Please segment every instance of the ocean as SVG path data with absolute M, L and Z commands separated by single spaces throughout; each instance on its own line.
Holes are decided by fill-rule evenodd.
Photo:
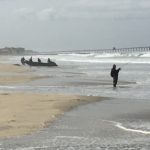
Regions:
M 0 85 L 0 92 L 11 92 L 18 91 L 50 93 L 66 93 L 80 95 L 85 95 L 102 96 L 107 97 L 105 101 L 99 102 L 78 107 L 78 108 L 64 114 L 63 116 L 53 123 L 47 128 L 43 129 L 37 133 L 19 138 L 0 140 L 0 148 L 5 149 L 30 150 L 42 149 L 67 150 L 124 150 L 130 149 L 135 150 L 149 150 L 150 148 L 150 92 L 150 52 L 122 53 L 91 53 L 93 52 L 84 54 L 77 53 L 37 55 L 33 56 L 32 55 L 33 61 L 37 61 L 37 58 L 41 58 L 42 62 L 46 62 L 48 58 L 57 63 L 59 67 L 31 67 L 27 66 L 33 74 L 48 77 L 39 80 L 35 80 L 24 84 Z M 113 64 L 117 64 L 117 68 L 121 67 L 118 84 L 116 88 L 113 88 L 110 72 Z M 22 56 L 1 56 L 0 62 L 2 63 L 21 64 L 20 60 Z M 29 59 L 31 56 L 25 56 L 25 59 Z
M 40 92 L 50 92 L 69 93 L 82 95 L 105 96 L 113 97 L 130 98 L 131 96 L 137 98 L 148 99 L 150 95 L 149 90 L 150 77 L 149 79 L 150 71 L 150 52 L 144 53 L 138 52 L 140 53 L 132 53 L 130 54 L 126 53 L 122 54 L 116 53 L 112 54 L 106 53 L 101 54 L 95 53 L 88 53 L 83 54 L 75 53 L 60 54 L 50 55 L 37 55 L 33 56 L 33 61 L 37 61 L 37 58 L 41 58 L 42 62 L 46 62 L 48 58 L 57 63 L 59 67 L 33 67 L 25 66 L 30 68 L 34 75 L 47 76 L 47 78 L 25 84 L 18 84 L 14 85 L 0 86 L 0 91 L 14 91 L 16 90 Z M 117 88 L 115 90 L 112 86 L 112 79 L 110 76 L 110 71 L 113 64 L 115 64 L 122 69 L 119 74 L 119 79 Z M 22 56 L 2 56 L 0 62 L 3 63 L 20 64 L 20 60 Z M 24 58 L 29 59 L 30 57 L 29 55 Z

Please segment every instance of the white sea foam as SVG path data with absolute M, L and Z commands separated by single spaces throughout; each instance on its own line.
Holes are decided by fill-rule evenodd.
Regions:
M 102 54 L 95 54 L 95 58 L 101 58 L 114 57 L 118 57 L 125 56 L 119 53 L 113 53 L 115 54 L 111 53 L 104 53 Z
M 150 52 L 145 52 L 127 53 L 98 53 L 90 52 L 92 53 L 87 53 L 83 54 L 77 53 L 59 54 L 55 55 L 32 55 L 33 61 L 37 61 L 37 58 L 41 58 L 42 61 L 45 62 L 47 61 L 47 58 L 49 58 L 53 61 L 66 61 L 82 62 L 99 63 L 113 63 L 111 62 L 118 63 L 124 63 L 128 62 L 133 63 L 150 63 Z M 22 56 L 15 56 L 9 57 L 5 56 L 7 57 L 2 57 L 1 62 L 12 63 L 20 63 L 20 60 Z M 24 58 L 28 60 L 31 57 L 29 56 L 24 56 L 26 57 Z
M 82 62 L 99 63 L 128 63 L 126 62 L 131 63 L 150 63 L 150 58 L 149 60 L 150 54 L 150 53 L 146 52 L 148 53 L 144 52 L 146 53 L 98 53 L 82 54 L 63 54 L 57 55 L 55 56 L 55 60 L 66 61 Z
M 3 85 L 5 86 L 0 86 L 0 89 L 15 89 L 17 87 L 15 86 L 7 86 Z
M 42 149 L 46 149 L 50 147 L 46 146 L 42 146 L 40 147 L 21 147 L 14 149 L 17 150 L 29 150 Z
M 115 126 L 125 131 L 139 133 L 149 135 L 150 135 L 150 131 L 138 129 L 131 128 L 125 127 L 122 123 L 113 121 L 105 120 L 103 120 L 103 121 L 111 123 Z
M 126 131 L 134 132 L 139 133 L 146 134 L 150 134 L 150 131 L 141 130 L 128 128 L 122 125 L 122 123 L 116 123 L 116 125 L 115 126 Z
M 85 137 L 73 136 L 57 136 L 56 135 L 55 140 L 58 139 L 62 139 L 66 138 L 71 139 L 87 139 Z
M 141 55 L 141 57 L 150 57 L 150 53 L 143 53 L 145 54 Z

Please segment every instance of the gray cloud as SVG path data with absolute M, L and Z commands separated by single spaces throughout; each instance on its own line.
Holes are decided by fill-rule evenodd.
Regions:
M 126 46 L 133 46 L 136 44 L 144 45 L 149 42 L 149 37 L 150 33 L 149 29 L 150 5 L 150 1 L 146 0 L 0 0 L 0 18 L 2 22 L 0 28 L 0 36 L 1 46 L 21 46 L 26 47 L 30 49 L 71 49 L 94 48 L 106 47 L 119 46 L 121 47 Z
M 68 19 L 118 19 L 126 19 L 130 18 L 135 19 L 139 19 L 148 18 L 150 13 L 150 2 L 145 0 L 117 0 L 75 0 L 77 1 L 71 0 L 62 0 L 64 3 L 55 2 L 51 0 L 51 1 L 42 0 L 46 2 L 44 7 L 40 8 L 40 1 L 37 5 L 30 7 L 26 7 L 20 8 L 17 10 L 15 10 L 15 15 L 19 14 L 17 15 L 20 17 L 27 19 L 27 18 L 31 19 L 31 18 L 43 21 L 51 20 Z
M 23 19 L 27 20 L 31 20 L 35 18 L 35 13 L 34 9 L 28 8 L 22 8 L 15 10 L 14 15 Z

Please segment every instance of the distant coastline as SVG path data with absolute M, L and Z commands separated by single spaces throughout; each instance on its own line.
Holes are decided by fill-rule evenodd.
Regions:
M 25 55 L 38 54 L 38 52 L 31 50 L 26 50 L 25 48 L 19 47 L 3 47 L 5 48 L 0 48 L 0 55 Z

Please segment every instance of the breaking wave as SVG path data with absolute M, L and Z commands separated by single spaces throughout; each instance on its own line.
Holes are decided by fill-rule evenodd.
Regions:
M 49 55 L 51 54 L 43 55 L 35 55 L 31 57 L 33 57 L 33 61 L 37 61 L 37 58 L 42 58 L 40 59 L 44 62 L 47 62 L 47 58 L 49 58 L 53 61 L 57 62 L 61 61 L 66 62 L 76 62 L 87 63 L 85 62 L 92 63 L 145 63 L 150 64 L 150 52 L 136 52 L 134 53 L 71 53 L 63 54 Z M 9 61 L 9 63 L 13 62 L 14 63 L 18 63 L 18 60 L 23 56 L 15 56 L 10 58 L 8 57 L 7 61 L 5 60 L 7 59 L 1 59 L 1 62 L 5 61 L 8 63 Z M 24 57 L 28 60 L 31 56 L 26 56 Z

